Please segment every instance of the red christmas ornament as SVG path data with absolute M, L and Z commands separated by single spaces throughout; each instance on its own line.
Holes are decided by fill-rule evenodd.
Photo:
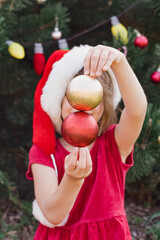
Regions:
M 160 65 L 157 70 L 158 71 L 156 71 L 151 74 L 151 78 L 152 82 L 156 83 L 160 83 Z
M 148 39 L 143 35 L 138 35 L 135 39 L 134 44 L 136 47 L 145 48 L 148 44 Z
M 62 124 L 62 128 L 61 129 L 63 138 L 71 145 L 77 147 L 84 147 L 90 145 L 96 138 L 98 134 L 98 126 L 96 121 L 90 114 L 83 112 L 74 112 L 66 117 Z
M 34 69 L 37 75 L 41 75 L 43 72 L 43 71 L 45 64 L 45 57 L 43 53 L 43 47 L 41 43 L 35 43 L 34 47 L 34 51 L 33 62 Z

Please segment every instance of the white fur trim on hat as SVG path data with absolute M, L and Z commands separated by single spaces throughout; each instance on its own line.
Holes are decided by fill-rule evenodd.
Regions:
M 91 47 L 92 46 L 84 45 L 80 45 L 79 47 L 75 47 L 73 48 L 68 52 L 58 61 L 53 64 L 52 69 L 47 80 L 45 85 L 42 90 L 41 100 L 41 104 L 44 111 L 48 114 L 52 121 L 56 131 L 60 133 L 61 133 L 61 127 L 62 123 L 61 114 L 61 106 L 62 100 L 65 94 L 66 89 L 68 84 L 71 80 L 84 66 L 84 59 L 88 51 Z M 118 104 L 121 98 L 117 82 L 113 73 L 111 69 L 108 72 L 110 76 L 112 79 L 115 91 L 114 100 L 113 104 L 115 108 Z
M 35 199 L 32 204 L 32 213 L 34 216 L 41 224 L 50 228 L 53 228 L 58 226 L 61 227 L 59 226 L 64 226 L 67 222 L 69 217 L 69 213 L 66 217 L 60 224 L 54 225 L 49 222 L 44 216 L 40 209 L 36 200 L 37 199 Z

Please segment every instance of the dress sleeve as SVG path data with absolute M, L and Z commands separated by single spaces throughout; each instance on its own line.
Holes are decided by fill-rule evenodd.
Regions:
M 41 164 L 52 168 L 55 169 L 53 164 L 51 156 L 42 151 L 38 146 L 34 145 L 33 145 L 30 150 L 29 153 L 29 158 L 28 171 L 26 173 L 26 178 L 29 180 L 33 180 L 32 170 L 31 169 L 31 165 L 34 163 Z
M 109 145 L 112 152 L 115 160 L 118 161 L 118 162 L 126 172 L 130 169 L 129 168 L 133 166 L 134 162 L 133 156 L 134 150 L 134 146 L 131 152 L 126 159 L 126 161 L 124 164 L 122 161 L 120 154 L 115 138 L 115 133 L 114 135 L 116 125 L 111 125 L 113 126 L 110 126 L 108 130 L 104 133 L 104 136 L 105 140 L 104 140 L 107 145 Z

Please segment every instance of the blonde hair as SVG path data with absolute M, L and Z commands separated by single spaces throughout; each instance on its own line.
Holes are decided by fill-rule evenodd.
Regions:
M 113 103 L 114 89 L 112 81 L 108 73 L 109 72 L 103 72 L 101 76 L 100 77 L 96 77 L 99 81 L 101 84 L 103 88 L 103 102 L 104 110 L 101 118 L 99 122 L 98 121 L 99 130 L 98 136 L 99 134 L 99 136 L 104 133 L 105 130 L 111 125 L 116 123 L 117 121 L 117 116 L 116 111 L 113 106 Z

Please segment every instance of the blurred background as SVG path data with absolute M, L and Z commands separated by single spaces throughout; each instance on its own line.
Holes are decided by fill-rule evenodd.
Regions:
M 52 52 L 58 49 L 71 49 L 74 45 L 87 44 L 94 46 L 98 44 L 103 44 L 117 48 L 125 54 L 131 66 L 135 72 L 144 90 L 148 100 L 148 109 L 141 135 L 135 145 L 134 157 L 135 161 L 134 167 L 128 171 L 126 182 L 126 210 L 133 240 L 160 239 L 160 0 L 101 0 L 97 1 L 91 0 L 64 0 L 60 1 L 44 0 L 0 0 L 0 125 L 0 196 L 0 239 L 16 239 L 27 240 L 32 239 L 38 223 L 32 218 L 33 182 L 26 179 L 25 175 L 28 164 L 28 153 L 32 143 L 32 116 L 34 104 L 33 99 L 36 86 L 41 77 L 46 62 Z M 119 107 L 124 107 L 122 102 Z

